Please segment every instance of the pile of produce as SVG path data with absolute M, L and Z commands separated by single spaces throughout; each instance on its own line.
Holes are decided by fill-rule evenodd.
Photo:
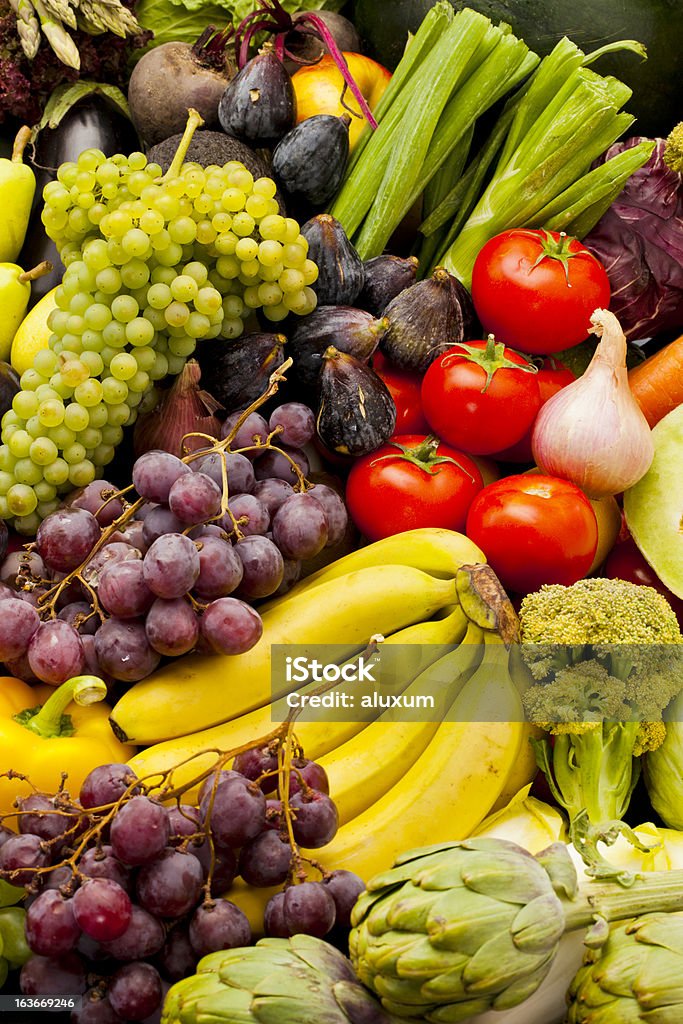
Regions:
M 648 0 L 648 19 L 624 10 L 502 0 L 137 0 L 0 0 L 0 768 L 0 991 L 9 1014 L 55 1012 L 54 1024 L 391 1024 L 402 1020 L 483 1024 L 680 1024 L 683 897 L 683 99 L 677 67 L 683 24 L 663 0 Z

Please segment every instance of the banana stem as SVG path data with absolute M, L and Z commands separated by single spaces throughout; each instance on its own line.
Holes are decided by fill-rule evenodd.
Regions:
M 18 280 L 22 283 L 31 282 L 50 273 L 53 269 L 52 263 L 46 260 L 42 262 L 30 270 L 20 274 Z
M 19 130 L 14 140 L 11 158 L 11 162 L 16 163 L 22 163 L 25 149 L 31 137 L 31 129 L 27 126 L 22 126 Z

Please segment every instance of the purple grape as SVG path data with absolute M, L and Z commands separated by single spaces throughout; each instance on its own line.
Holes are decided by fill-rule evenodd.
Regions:
M 260 788 L 252 784 L 246 784 L 236 779 L 228 779 L 219 783 L 216 789 L 212 808 L 207 804 L 202 811 L 202 822 L 206 826 L 210 812 L 210 826 L 215 843 L 223 847 L 238 848 L 249 840 L 254 838 L 264 829 L 266 801 L 263 793 Z
M 110 618 L 102 624 L 95 635 L 95 650 L 98 661 L 102 668 L 114 678 L 126 682 L 135 682 L 144 678 L 156 669 L 161 657 L 150 645 L 146 636 L 144 622 L 137 620 Z
M 195 647 L 199 634 L 199 623 L 196 615 L 190 604 L 182 598 L 171 600 L 156 598 L 146 618 L 145 628 L 148 641 L 154 650 L 163 655 L 175 657 L 187 653 Z
M 284 502 L 274 517 L 272 527 L 274 541 L 284 556 L 293 559 L 306 559 L 314 557 L 326 546 L 328 538 L 327 518 L 321 504 L 307 493 L 295 493 Z
M 36 610 L 29 604 L 18 599 L 10 599 L 2 601 L 2 615 L 0 615 L 0 659 L 6 661 L 18 658 L 26 654 L 31 639 L 40 626 L 40 618 Z
M 262 791 L 266 794 L 275 790 L 277 783 L 278 758 L 277 751 L 267 748 L 252 748 L 236 756 L 233 763 L 233 769 L 254 783 L 260 780 L 259 784 Z M 268 772 L 267 776 L 262 778 Z
M 277 799 L 268 799 L 266 803 L 266 828 L 278 831 L 282 831 L 284 827 L 283 805 L 281 800 Z
M 121 516 L 124 510 L 123 500 L 119 497 L 112 497 L 118 493 L 118 488 L 105 480 L 95 480 L 70 496 L 66 500 L 67 505 L 84 509 L 94 515 L 101 527 L 105 528 Z
M 315 415 L 309 407 L 297 402 L 290 402 L 282 405 L 275 409 L 269 418 L 269 426 L 271 433 L 278 427 L 282 428 L 279 438 L 284 444 L 293 447 L 302 447 L 314 438 L 316 430 Z M 277 445 L 278 440 L 274 440 Z
M 43 885 L 43 890 L 63 890 L 67 894 L 71 896 L 78 886 L 78 879 L 70 867 L 65 864 L 55 868 L 46 875 Z
M 59 685 L 82 671 L 84 660 L 83 650 L 79 634 L 72 626 L 60 619 L 53 619 L 40 624 L 31 639 L 28 649 L 28 659 L 31 669 L 41 681 L 54 685 Z
M 195 953 L 198 958 L 223 949 L 237 948 L 249 945 L 252 940 L 251 929 L 246 915 L 232 903 L 224 899 L 219 899 L 213 906 L 205 905 L 198 907 L 190 921 L 189 932 L 190 942 Z
M 204 881 L 203 871 L 198 859 L 190 854 L 176 850 L 166 849 L 153 861 L 142 866 L 139 870 L 136 885 L 136 892 L 139 904 L 155 916 L 165 918 L 178 918 L 190 912 L 196 905 L 199 900 Z
M 94 635 L 100 623 L 100 620 L 97 614 L 93 612 L 91 605 L 85 601 L 76 601 L 67 605 L 60 610 L 58 614 L 59 619 L 66 622 L 76 630 L 81 637 L 85 635 Z
M 137 775 L 128 765 L 121 763 L 111 763 L 95 767 L 86 777 L 80 789 L 79 800 L 82 807 L 86 809 L 106 806 L 119 800 L 133 783 L 137 781 Z M 134 788 L 133 793 L 138 792 Z
M 120 937 L 127 929 L 131 921 L 132 907 L 131 901 L 125 889 L 112 879 L 104 877 L 88 878 L 75 893 L 73 899 L 73 910 L 76 921 L 82 931 L 98 942 L 110 941 Z
M 242 563 L 235 549 L 228 541 L 213 537 L 202 537 L 199 551 L 200 571 L 194 586 L 195 593 L 202 598 L 212 598 L 226 596 L 234 591 L 241 582 L 243 574 Z
M 133 560 L 111 564 L 103 571 L 99 581 L 98 598 L 105 610 L 114 616 L 123 619 L 135 618 L 147 614 L 154 601 L 154 595 L 149 589 L 144 580 L 142 560 Z
M 285 445 L 280 445 L 280 451 L 268 450 L 260 454 L 255 464 L 255 474 L 257 481 L 272 478 L 282 479 L 293 485 L 298 484 L 299 478 L 292 465 L 292 461 L 298 466 L 302 476 L 307 477 L 310 471 L 310 465 L 305 453 L 295 448 L 290 448 Z
M 95 517 L 85 509 L 71 507 L 59 510 L 46 517 L 38 528 L 36 539 L 37 549 L 46 566 L 52 569 L 69 573 L 84 562 L 101 534 L 101 529 Z
M 284 560 L 278 547 L 269 539 L 259 536 L 241 538 L 235 545 L 235 550 L 242 564 L 243 574 L 239 589 L 239 595 L 249 600 L 266 597 L 274 593 L 281 584 L 284 574 Z
M 82 634 L 81 638 L 84 654 L 84 663 L 83 672 L 92 674 L 100 677 L 107 685 L 109 689 L 113 683 L 113 678 L 102 668 L 97 657 L 95 647 L 95 635 Z
M 263 631 L 262 621 L 258 613 L 249 605 L 235 598 L 225 597 L 211 602 L 201 616 L 200 627 L 202 636 L 214 652 L 227 655 L 238 655 L 250 650 L 261 638 Z
M 271 937 L 286 938 L 290 937 L 290 933 L 285 923 L 284 914 L 284 892 L 278 892 L 269 899 L 266 905 L 264 913 L 264 929 L 267 937 Z
M 71 1024 L 124 1024 L 121 1017 L 115 1012 L 106 996 L 102 996 L 101 989 L 93 988 L 86 993 L 80 1008 L 71 1012 Z
M 4 826 L 0 824 L 0 847 L 10 838 L 14 835 L 17 834 Z
M 185 928 L 178 926 L 169 931 L 165 945 L 157 959 L 158 966 L 163 974 L 172 981 L 178 981 L 195 973 L 197 958 L 191 945 L 188 933 Z
M 219 539 L 224 541 L 228 540 L 228 535 L 223 528 L 213 523 L 201 524 L 192 528 L 187 535 L 193 540 L 197 540 L 211 537 Z
M 71 604 L 78 601 L 85 601 L 89 595 L 77 579 L 62 588 L 57 598 L 55 606 L 59 612 L 60 611 Z M 52 574 L 54 583 L 63 582 L 66 578 L 68 574 L 56 572 Z
M 232 849 L 226 848 L 222 849 L 214 848 L 214 860 L 210 891 L 210 895 L 214 898 L 218 898 L 228 891 L 237 873 L 237 858 L 235 853 Z M 190 844 L 187 852 L 193 855 L 201 865 L 204 881 L 208 880 L 211 863 L 211 850 L 209 842 L 205 840 L 200 845 Z
M 0 601 L 8 599 L 16 599 L 16 592 L 4 583 L 0 583 Z
M 145 539 L 144 530 L 144 522 L 135 520 L 129 521 L 122 530 L 117 531 L 112 537 L 129 545 L 144 554 L 148 547 L 148 543 Z
M 142 524 L 142 536 L 148 549 L 158 538 L 167 534 L 183 533 L 184 525 L 171 511 L 166 505 L 159 505 L 147 516 Z
M 116 939 L 102 944 L 103 951 L 110 957 L 117 960 L 124 961 L 143 959 L 156 954 L 163 946 L 165 939 L 165 931 L 161 922 L 147 911 L 133 903 L 131 910 L 131 917 L 129 925 L 125 932 Z
M 18 592 L 16 596 L 20 601 L 24 602 L 39 610 L 41 599 L 48 593 L 49 587 L 41 587 L 37 586 L 30 590 L 25 590 Z
M 134 962 L 119 969 L 114 975 L 109 986 L 108 997 L 112 1007 L 124 1020 L 137 1022 L 142 1021 L 156 1011 L 162 1001 L 162 989 L 160 976 L 155 968 L 145 962 Z
M 64 813 L 68 809 L 60 803 L 56 803 L 54 799 L 42 793 L 32 793 L 19 800 L 19 810 L 26 813 L 21 813 L 18 817 L 18 829 L 21 834 L 32 834 L 47 841 L 63 836 L 66 831 L 74 828 L 78 822 L 78 813 Z
M 5 556 L 0 567 L 0 581 L 14 589 L 21 588 L 21 580 L 25 578 L 34 581 L 46 578 L 47 572 L 43 559 L 34 551 L 29 552 L 22 549 L 11 552 Z
M 272 478 L 257 481 L 253 490 L 254 495 L 266 508 L 271 519 L 272 519 L 279 508 L 288 497 L 295 493 L 292 485 L 283 479 Z
M 268 887 L 285 883 L 290 870 L 292 854 L 291 845 L 274 831 L 268 829 L 243 846 L 240 852 L 238 867 L 239 873 L 247 884 L 257 887 Z
M 78 867 L 81 874 L 90 878 L 101 878 L 108 879 L 116 883 L 127 892 L 130 881 L 130 872 L 113 854 L 111 846 L 106 844 L 99 847 L 91 847 L 84 852 L 79 861 Z
M 83 994 L 87 988 L 85 968 L 82 959 L 75 953 L 71 952 L 60 956 L 34 956 L 23 965 L 20 976 L 20 988 L 23 995 L 62 995 L 71 996 Z
M 250 493 L 253 489 L 255 482 L 253 467 L 249 459 L 239 453 L 223 452 L 213 452 L 191 463 L 191 468 L 196 472 L 204 473 L 212 478 L 222 491 L 223 487 L 222 464 L 225 464 L 227 476 L 228 493 Z
M 280 596 L 288 593 L 299 580 L 302 574 L 302 563 L 300 560 L 284 559 L 284 565 L 283 578 L 281 584 L 275 592 L 274 596 Z
M 114 856 L 128 866 L 137 866 L 148 863 L 158 857 L 167 845 L 170 833 L 170 825 L 167 811 L 164 806 L 144 796 L 135 796 L 121 807 L 114 816 L 110 828 L 110 841 Z
M 350 919 L 352 910 L 359 896 L 366 888 L 365 884 L 359 876 L 349 870 L 339 869 L 332 872 L 321 881 L 334 900 L 336 908 L 336 919 L 335 924 L 345 928 L 350 927 L 351 923 Z
M 294 812 L 293 831 L 296 842 L 310 849 L 316 849 L 327 845 L 334 837 L 338 829 L 339 821 L 338 812 L 335 805 L 328 795 L 312 790 L 299 792 L 290 799 L 290 808 Z
M 320 882 L 305 882 L 286 888 L 282 907 L 284 923 L 290 935 L 305 934 L 320 938 L 324 937 L 334 925 L 336 916 L 336 907 L 333 897 Z
M 238 521 L 238 528 L 243 536 L 260 535 L 265 533 L 270 523 L 270 516 L 264 505 L 253 494 L 236 494 L 228 500 L 228 507 L 233 516 Z M 223 525 L 227 532 L 231 534 L 235 532 L 231 515 L 225 514 L 222 520 Z
M 192 589 L 199 575 L 200 569 L 199 553 L 195 542 L 180 534 L 169 534 L 161 537 L 153 543 L 147 552 L 143 562 L 145 583 L 159 597 L 167 599 L 179 598 Z
M 30 884 L 34 877 L 35 869 L 47 866 L 50 862 L 49 850 L 39 836 L 26 834 L 12 836 L 0 846 L 0 877 L 18 886 Z
M 70 952 L 76 946 L 80 933 L 80 928 L 75 918 L 73 900 L 63 897 L 58 891 L 51 889 L 40 894 L 27 910 L 25 925 L 27 943 L 33 952 L 42 956 L 57 956 Z
M 332 488 L 324 484 L 316 484 L 306 492 L 317 500 L 322 507 L 327 520 L 328 534 L 327 547 L 332 547 L 340 543 L 344 536 L 348 525 L 348 515 L 345 504 L 339 494 Z
M 142 556 L 140 551 L 130 544 L 117 540 L 106 544 L 94 554 L 83 571 L 83 578 L 92 586 L 96 588 L 104 571 L 113 565 L 129 561 L 140 561 Z
M 221 509 L 222 490 L 209 475 L 197 472 L 178 478 L 169 491 L 168 503 L 172 513 L 185 524 L 195 524 L 202 523 L 218 515 Z
M 290 799 L 297 793 L 302 790 L 302 779 L 304 785 L 325 794 L 329 794 L 329 780 L 323 767 L 315 762 L 305 758 L 293 760 L 293 769 L 290 774 L 289 795 Z
M 186 837 L 196 835 L 201 829 L 199 811 L 197 807 L 187 804 L 180 804 L 168 809 L 170 836 L 169 842 L 171 846 L 179 846 Z
M 10 675 L 20 679 L 32 685 L 37 684 L 41 682 L 31 670 L 28 660 L 28 652 L 17 658 L 5 660 L 5 668 Z
M 133 467 L 132 476 L 132 482 L 138 494 L 151 502 L 166 504 L 172 485 L 182 476 L 190 473 L 190 467 L 174 455 L 164 451 L 154 450 L 145 453 L 138 458 Z
M 239 449 L 253 446 L 256 438 L 261 443 L 265 443 L 269 433 L 268 425 L 265 419 L 257 413 L 251 413 L 246 419 L 235 435 L 230 445 L 233 453 Z M 243 410 L 229 414 L 223 424 L 221 431 L 221 438 L 225 440 L 243 414 Z M 244 453 L 250 459 L 255 458 L 259 450 L 255 450 Z

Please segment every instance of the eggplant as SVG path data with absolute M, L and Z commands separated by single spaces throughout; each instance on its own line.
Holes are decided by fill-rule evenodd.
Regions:
M 319 305 L 342 305 L 353 306 L 365 283 L 365 267 L 339 221 L 328 214 L 318 214 L 303 225 L 301 233 L 309 243 L 308 257 L 318 265 L 319 275 L 312 287 L 316 293 Z
M 437 356 L 454 345 L 461 343 L 469 337 L 475 321 L 474 309 L 469 294 L 461 283 L 441 267 L 437 267 L 430 278 L 416 283 L 400 292 L 385 309 L 385 315 L 389 322 L 389 326 L 380 344 L 383 353 L 394 363 L 403 369 L 424 373 Z
M 261 333 L 252 333 L 233 340 L 214 339 L 203 345 L 198 354 L 203 389 L 213 396 L 223 407 L 226 413 L 245 408 L 258 398 L 266 390 L 271 374 L 284 363 L 283 347 L 287 339 L 283 334 Z
M 42 190 L 48 182 L 55 179 L 58 167 L 64 162 L 75 161 L 83 150 L 91 148 L 99 149 L 109 157 L 117 153 L 127 154 L 139 148 L 139 140 L 131 123 L 114 103 L 102 95 L 93 94 L 72 105 L 55 128 L 44 128 L 38 133 L 29 162 L 34 170 L 37 184 L 32 212 L 23 246 L 17 262 L 24 267 L 33 267 L 46 260 L 52 264 L 54 270 L 33 282 L 28 309 L 32 308 L 41 298 L 60 283 L 65 270 L 54 243 L 46 234 L 41 220 Z
M 396 406 L 388 389 L 379 376 L 368 366 L 353 356 L 339 351 L 331 345 L 323 355 L 320 404 L 317 417 L 317 428 L 320 439 L 327 448 L 343 455 L 360 456 L 372 453 L 392 436 L 396 421 Z
M 319 384 L 323 361 L 323 354 L 332 344 L 340 351 L 353 356 L 362 362 L 367 362 L 375 351 L 390 322 L 386 319 L 376 319 L 366 311 L 347 306 L 319 306 L 310 314 L 300 320 L 290 337 L 290 351 L 294 358 L 297 379 L 306 388 L 315 389 Z
M 348 161 L 350 116 L 345 113 L 340 116 L 325 114 L 315 115 L 302 121 L 283 138 L 274 150 L 272 166 L 276 178 L 291 196 L 304 200 L 315 208 L 323 208 L 337 195 Z
M 381 255 L 365 261 L 365 283 L 357 301 L 359 306 L 378 317 L 382 315 L 389 302 L 405 289 L 415 283 L 419 262 L 415 256 L 405 258 L 392 255 Z
M 226 133 L 256 148 L 275 146 L 296 123 L 296 100 L 291 78 L 272 49 L 264 48 L 260 53 L 249 61 L 227 86 L 218 106 L 218 116 L 221 126 Z

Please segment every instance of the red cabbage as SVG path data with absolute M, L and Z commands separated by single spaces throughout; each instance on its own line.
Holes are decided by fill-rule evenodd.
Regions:
M 603 263 L 608 273 L 612 291 L 610 309 L 617 316 L 627 337 L 632 340 L 648 338 L 667 330 L 683 328 L 683 175 L 671 169 L 663 159 L 666 141 L 658 138 L 652 155 L 646 164 L 632 175 L 620 195 L 583 242 Z M 641 142 L 642 138 L 632 138 L 611 146 L 599 162 L 603 162 L 616 154 Z

